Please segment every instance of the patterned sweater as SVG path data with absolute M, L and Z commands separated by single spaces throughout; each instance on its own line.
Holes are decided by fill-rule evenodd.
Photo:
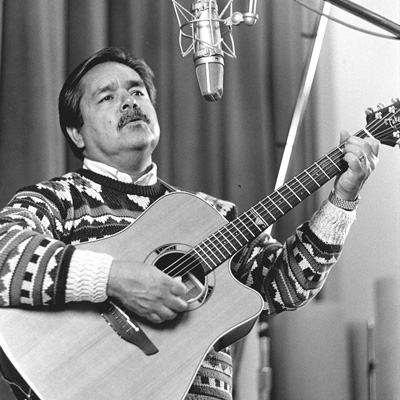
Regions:
M 150 187 L 123 183 L 87 170 L 81 170 L 20 190 L 0 213 L 0 307 L 13 306 L 60 305 L 73 301 L 85 301 L 100 302 L 105 300 L 108 276 L 112 260 L 111 256 L 78 249 L 74 244 L 106 237 L 115 234 L 133 223 L 143 211 L 168 192 L 168 188 L 160 181 Z M 240 259 L 232 268 L 236 278 L 259 292 L 265 300 L 265 312 L 270 316 L 286 310 L 293 310 L 306 304 L 322 288 L 329 271 L 340 255 L 341 249 L 351 224 L 355 218 L 355 212 L 344 211 L 325 201 L 309 222 L 305 223 L 282 245 L 265 233 L 261 235 L 243 250 Z M 205 359 L 186 399 L 215 399 L 228 400 L 232 398 L 232 364 L 229 347 L 219 352 L 211 351 Z M 235 219 L 237 212 L 234 205 L 203 194 L 198 194 L 212 205 L 228 220 Z

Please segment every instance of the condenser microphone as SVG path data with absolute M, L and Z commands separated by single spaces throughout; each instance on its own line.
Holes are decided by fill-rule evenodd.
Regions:
M 193 33 L 193 57 L 197 79 L 202 96 L 208 101 L 213 102 L 220 100 L 223 94 L 224 60 L 222 46 L 222 39 L 220 29 L 220 23 L 218 17 L 218 9 L 216 0 L 197 0 L 192 3 L 191 11 L 193 15 L 192 25 Z
M 237 12 L 233 12 L 232 4 L 234 0 L 227 0 L 223 9 L 219 16 L 218 11 L 217 0 L 193 0 L 190 11 L 185 8 L 176 0 L 171 0 L 174 6 L 175 11 L 179 26 L 179 44 L 183 58 L 193 51 L 193 57 L 197 79 L 202 96 L 208 101 L 214 102 L 220 100 L 223 94 L 224 64 L 224 55 L 236 58 L 233 38 L 232 33 L 232 27 L 243 23 L 248 26 L 253 26 L 256 22 L 259 16 L 256 12 L 257 0 L 248 0 L 248 12 L 243 13 Z M 189 38 L 191 44 L 185 49 L 183 42 Z M 226 18 L 222 17 L 228 13 L 230 15 Z M 220 26 L 221 22 L 223 26 L 222 33 Z

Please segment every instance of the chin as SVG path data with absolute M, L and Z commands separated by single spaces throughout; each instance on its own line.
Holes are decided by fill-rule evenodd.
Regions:
M 156 148 L 158 141 L 158 140 L 145 140 L 141 141 L 135 141 L 132 145 L 132 149 L 136 151 L 142 151 L 151 152 Z

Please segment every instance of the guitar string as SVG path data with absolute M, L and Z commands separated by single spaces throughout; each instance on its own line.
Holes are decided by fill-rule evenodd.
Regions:
M 323 170 L 327 172 L 328 175 L 333 174 L 332 177 L 335 175 L 334 172 L 338 172 L 337 167 L 339 163 L 343 158 L 343 151 L 344 143 L 342 143 L 326 155 L 322 157 L 313 164 L 303 172 L 296 176 L 299 176 L 312 169 L 317 164 L 321 166 Z M 266 201 L 270 201 L 270 199 L 277 191 L 279 194 L 279 196 L 285 196 L 285 198 L 294 199 L 297 206 L 298 199 L 296 195 L 292 196 L 292 191 L 290 188 L 289 184 L 294 181 L 296 177 L 291 179 L 288 183 L 279 188 L 269 196 L 262 201 L 257 204 L 236 219 L 235 221 L 245 218 L 247 218 L 254 223 L 252 219 L 248 216 L 248 212 L 252 209 L 259 207 L 259 205 Z M 171 276 L 183 275 L 190 272 L 195 268 L 197 268 L 199 264 L 197 259 L 189 264 L 189 268 L 186 272 L 182 270 L 182 265 L 184 265 L 185 260 L 182 263 L 182 259 L 187 258 L 187 255 L 194 257 L 189 253 L 193 253 L 191 249 L 189 252 L 173 263 L 171 264 L 170 268 L 172 268 L 170 272 L 165 272 L 168 273 L 176 272 L 176 274 Z M 368 124 L 367 129 L 372 132 L 382 126 L 386 122 L 381 120 L 374 120 L 372 123 Z M 234 221 L 226 225 L 213 235 L 195 247 L 199 247 L 204 242 L 212 237 L 216 236 L 220 232 L 224 230 L 234 237 L 232 233 L 228 230 L 230 225 L 234 226 Z M 394 132 L 393 126 L 388 126 L 386 129 L 380 130 L 380 132 L 374 136 L 379 140 L 379 137 L 384 137 L 390 132 Z M 306 180 L 303 181 L 305 187 L 309 187 L 311 182 L 313 182 L 312 178 L 306 174 Z M 353 136 L 364 137 L 368 135 L 363 129 Z M 265 215 L 264 206 L 259 212 L 261 216 L 267 218 L 269 215 Z M 229 258 L 229 256 L 222 261 L 218 260 L 220 261 L 215 266 L 222 264 L 225 260 Z M 289 191 L 289 195 L 284 195 L 283 192 L 285 191 Z M 400 112 L 400 110 L 394 114 L 395 118 Z M 328 178 L 321 186 L 331 179 L 332 178 Z M 252 239 L 250 236 L 246 243 L 248 243 Z M 125 310 L 130 313 L 127 315 L 131 316 L 131 312 L 127 309 Z M 399 136 L 397 136 L 397 143 L 399 143 Z M 400 126 L 400 117 L 397 121 Z M 397 135 L 400 134 L 397 130 Z M 289 205 L 290 207 L 290 201 L 288 201 Z M 124 310 L 125 307 L 121 305 Z M 225 238 L 224 234 L 221 235 Z M 252 236 L 255 237 L 256 233 Z M 396 138 L 394 133 L 394 139 Z M 241 242 L 236 239 L 239 243 Z M 322 164 L 325 163 L 325 166 Z M 245 246 L 243 245 L 241 248 Z M 213 259 L 209 257 L 211 260 Z M 273 223 L 274 221 L 270 222 Z
M 246 220 L 249 221 L 254 221 L 248 216 L 248 212 L 243 214 L 234 221 L 241 221 L 245 226 L 246 224 Z M 175 264 L 177 263 L 170 265 L 170 271 L 166 270 L 169 273 L 174 272 L 180 268 L 181 264 Z M 229 228 L 229 223 L 228 226 L 223 226 L 225 227 L 221 228 L 219 232 L 223 230 L 227 231 L 228 235 L 222 233 L 222 237 L 226 237 L 231 235 Z M 286 194 L 284 192 L 286 188 L 285 186 L 281 188 L 280 187 L 280 192 L 278 188 L 279 193 L 283 196 Z M 195 247 L 199 247 L 207 241 L 211 241 L 209 237 L 197 246 Z M 261 209 L 258 213 L 263 217 L 267 216 L 266 215 Z M 186 265 L 186 268 L 190 268 L 193 264 L 194 263 L 198 262 L 198 260 L 194 260 L 192 264 Z M 272 198 L 274 196 L 272 195 L 265 199 L 268 201 L 268 199 L 272 199 L 272 203 L 274 203 Z M 232 246 L 235 251 L 239 250 L 240 249 L 233 245 Z M 205 255 L 212 260 L 212 257 L 209 256 L 207 252 L 206 251 Z M 260 203 L 253 207 L 252 208 L 254 209 L 258 207 Z M 329 161 L 329 165 L 331 166 L 333 162 Z M 306 181 L 305 186 L 309 186 L 309 185 Z M 213 235 L 211 236 L 215 236 L 219 233 L 218 232 Z M 289 197 L 289 201 L 290 200 L 290 196 L 284 196 L 287 198 Z M 228 242 L 221 242 L 225 245 Z M 241 246 L 242 248 L 242 245 L 239 240 L 238 242 Z M 245 238 L 247 243 L 248 238 L 246 237 Z M 335 165 L 335 169 L 337 172 L 337 168 Z M 219 264 L 222 261 L 218 260 Z M 179 263 L 180 259 L 176 261 Z M 340 152 L 340 155 L 342 155 L 342 152 Z M 206 244 L 205 247 L 209 247 Z M 252 236 L 255 237 L 254 233 Z M 260 228 L 260 232 L 262 231 Z M 220 242 L 222 241 L 217 240 Z M 332 158 L 335 159 L 335 157 Z
M 194 248 L 177 260 L 163 271 L 171 276 L 183 275 L 192 271 L 199 266 L 199 261 L 196 254 L 200 257 L 200 265 L 202 265 L 201 261 L 205 262 L 210 269 L 212 270 L 207 263 L 194 249 L 204 245 L 204 247 L 209 248 L 204 242 L 211 241 L 211 237 L 216 237 L 220 232 L 222 237 L 226 239 L 225 235 L 220 231 L 227 231 L 229 236 L 234 235 L 229 230 L 229 226 L 234 226 L 235 221 L 240 221 L 244 224 L 246 219 L 254 224 L 254 220 L 248 215 L 249 211 L 259 206 L 263 202 L 272 200 L 271 203 L 274 204 L 272 197 L 274 195 L 279 198 L 284 196 L 290 205 L 292 200 L 297 206 L 298 200 L 292 193 L 289 184 L 302 174 L 306 174 L 306 178 L 302 180 L 305 187 L 310 187 L 310 184 L 315 183 L 315 181 L 305 173 L 313 168 L 318 164 L 330 175 L 331 173 L 338 172 L 337 165 L 343 158 L 343 153 L 342 149 L 345 143 L 342 143 L 326 155 L 322 157 L 308 168 L 270 195 L 237 218 L 223 227 L 215 233 L 194 247 Z M 377 118 L 367 125 L 366 129 L 372 133 L 384 124 L 389 126 L 374 136 L 379 140 L 379 137 L 384 137 L 388 132 L 392 132 L 394 127 L 390 126 L 387 122 L 387 120 Z M 207 253 L 214 254 L 216 253 L 207 249 L 207 251 L 203 250 L 203 252 L 215 265 L 214 267 L 221 264 L 229 258 L 229 256 L 220 262 L 217 256 L 213 256 L 218 260 L 217 264 L 214 263 L 213 258 Z M 364 137 L 368 134 L 363 130 L 361 130 L 353 136 Z M 262 210 L 256 212 L 260 213 L 263 218 L 269 219 L 267 214 Z M 229 242 L 224 241 L 216 240 L 224 246 L 229 244 Z M 231 255 L 240 250 L 235 247 L 232 243 L 231 245 L 235 251 L 230 253 Z M 191 260 L 188 265 L 185 265 L 188 255 Z M 400 110 L 393 113 L 392 117 L 396 117 Z M 334 177 L 335 173 L 332 178 L 328 178 L 321 186 Z M 258 233 L 252 234 L 249 241 Z M 331 153 L 337 153 L 334 155 L 330 156 Z M 248 238 L 244 235 L 247 243 Z M 236 240 L 239 244 L 240 240 Z
M 181 273 L 180 266 L 184 264 L 176 264 L 179 263 L 181 259 L 180 259 L 175 262 L 175 263 L 171 264 L 172 269 L 169 273 L 173 272 L 175 270 L 179 272 L 179 274 Z M 374 128 L 373 124 L 374 125 L 381 125 L 386 122 L 382 120 L 377 119 L 379 120 L 375 120 L 367 126 L 368 129 L 372 131 Z M 194 266 L 193 268 L 198 266 L 198 260 L 196 259 L 190 263 L 192 264 L 186 265 L 186 268 L 190 267 L 189 268 L 188 272 L 183 272 L 183 274 L 191 271 L 192 269 L 193 264 Z M 356 135 L 363 137 L 366 135 L 364 131 L 359 131 Z M 387 129 L 382 132 L 387 132 L 392 131 L 392 127 L 388 127 Z M 224 260 L 222 261 L 217 258 L 219 257 L 214 257 L 218 260 L 218 264 L 214 266 L 221 264 Z M 209 260 L 213 260 L 213 258 L 208 255 L 209 254 L 205 253 L 207 257 L 211 259 Z M 202 246 L 200 245 L 209 239 L 209 238 L 204 241 L 195 247 Z M 222 228 L 221 227 L 220 231 L 227 228 L 227 226 L 226 226 Z M 339 162 L 342 158 L 342 153 L 340 153 L 340 155 Z M 246 217 L 246 213 L 245 212 L 241 217 L 237 217 L 240 218 L 244 216 Z M 333 165 L 332 164 L 329 159 L 329 165 Z M 286 185 L 282 188 L 286 190 Z M 213 235 L 211 236 L 214 236 L 219 233 L 218 232 Z M 339 146 L 335 149 L 338 149 L 342 146 Z M 309 184 L 305 183 L 306 187 Z M 375 136 L 378 138 L 379 134 Z M 322 157 L 322 161 L 324 158 L 326 157 Z M 271 197 L 274 193 L 273 194 L 268 197 Z M 234 246 L 232 248 L 236 249 Z M 397 113 L 396 111 L 395 116 Z M 311 182 L 311 180 L 308 181 Z M 211 254 L 213 254 L 212 251 Z M 226 259 L 230 257 L 225 258 Z
M 304 176 L 305 172 L 308 176 L 308 171 L 312 172 L 313 169 L 319 173 L 317 174 L 313 174 L 314 179 L 303 181 L 305 182 L 305 186 L 309 186 L 309 182 L 315 181 L 314 183 L 318 186 L 320 186 L 320 183 L 316 177 L 316 175 L 322 176 L 322 181 L 323 185 L 328 180 L 332 178 L 338 172 L 337 167 L 338 162 L 334 160 L 338 157 L 331 155 L 337 150 L 334 150 L 330 153 L 329 153 L 316 162 L 302 173 Z M 296 186 L 298 187 L 302 184 L 298 183 L 292 183 L 298 179 L 294 178 L 286 184 L 281 188 L 278 189 L 270 196 L 271 198 L 275 196 L 275 199 L 278 203 L 278 205 L 283 205 L 283 208 L 286 208 L 284 203 L 280 198 L 281 196 L 285 200 L 289 199 L 287 202 L 291 208 L 298 203 L 298 197 L 291 189 L 291 184 L 293 188 Z M 372 132 L 376 129 L 375 125 L 381 125 L 385 123 L 385 121 L 375 120 L 367 126 Z M 362 137 L 366 137 L 366 135 L 363 129 L 355 135 Z M 392 127 L 387 127 L 389 128 L 383 130 L 382 136 L 388 132 L 392 132 Z M 335 149 L 340 149 L 344 146 L 342 144 Z M 318 170 L 321 166 L 322 175 Z M 343 155 L 339 153 L 341 160 Z M 325 178 L 323 175 L 330 175 Z M 334 175 L 330 176 L 333 172 Z M 331 167 L 335 167 L 332 169 Z M 393 114 L 396 115 L 397 113 Z
M 333 156 L 330 157 L 330 152 L 306 170 L 304 171 L 310 171 L 313 169 L 318 171 L 319 166 L 322 166 L 321 171 L 324 175 L 324 172 L 328 172 L 329 175 L 331 172 L 339 172 L 334 170 L 337 169 L 337 163 L 338 162 L 334 163 L 335 157 Z M 284 200 L 293 199 L 292 192 L 290 185 L 296 179 L 293 179 L 290 181 L 281 188 L 277 189 L 270 197 L 276 196 L 279 205 L 281 201 L 280 197 L 284 197 Z M 386 120 L 374 120 L 366 127 L 373 132 L 375 128 L 374 124 L 379 126 L 386 123 Z M 392 127 L 387 126 L 389 127 L 385 130 L 381 131 L 383 136 L 388 132 L 392 132 Z M 357 136 L 366 137 L 364 130 L 357 132 Z M 335 167 L 332 171 L 330 168 L 332 165 Z M 395 116 L 399 113 L 397 112 L 393 114 Z M 304 186 L 308 186 L 307 181 Z M 291 206 L 290 201 L 288 201 L 290 207 Z M 342 148 L 342 146 L 339 146 L 338 149 Z M 332 179 L 328 176 L 328 180 Z M 296 198 L 294 203 L 297 203 Z M 319 184 L 317 181 L 316 183 L 318 186 Z M 295 197 L 297 198 L 296 194 L 294 193 Z M 340 155 L 341 159 L 342 157 L 341 153 Z M 366 132 L 368 135 L 370 133 Z M 335 150 L 331 152 L 332 154 Z M 299 183 L 297 186 L 301 185 Z M 328 164 L 328 167 L 325 166 Z M 325 181 L 325 178 L 322 179 Z M 294 185 L 291 186 L 294 187 Z
M 200 253 L 200 257 L 209 267 L 209 261 L 207 261 L 207 257 L 211 261 L 214 266 L 219 265 L 229 257 L 224 257 L 222 262 L 216 254 L 209 250 L 208 251 L 209 247 L 206 243 L 207 240 L 212 244 L 212 240 L 208 237 L 204 242 L 199 244 L 198 246 L 202 246 L 206 248 L 203 252 L 203 257 Z M 187 272 L 191 271 L 193 266 L 193 268 L 198 266 L 199 261 L 192 253 L 193 261 L 189 265 L 185 265 Z M 182 264 L 172 265 L 171 273 L 176 271 L 179 275 L 186 272 L 180 268 Z M 252 218 L 248 216 L 248 212 L 242 215 L 241 221 L 245 226 L 247 221 L 253 222 Z M 228 235 L 222 234 L 222 237 L 228 237 L 233 233 L 226 227 L 222 228 L 228 232 Z M 263 210 L 259 208 L 259 213 L 263 217 L 268 217 L 268 215 L 263 212 Z M 257 235 L 253 234 L 248 239 L 246 236 L 246 243 Z M 280 193 L 285 196 L 286 187 L 282 188 Z M 236 252 L 241 248 L 236 248 L 232 243 L 231 246 Z M 225 245 L 229 245 L 229 242 L 223 241 L 222 244 Z M 291 195 L 287 196 L 286 194 L 286 198 L 291 198 Z M 217 238 L 218 232 L 213 236 Z M 337 171 L 335 166 L 334 172 L 338 172 Z M 333 165 L 332 164 L 329 160 L 329 165 Z M 306 187 L 310 185 L 305 183 Z M 233 255 L 233 252 L 229 253 Z M 216 240 L 221 243 L 218 239 Z M 216 258 L 217 262 L 214 261 Z M 209 256 L 212 255 L 214 254 L 214 256 Z M 256 206 L 252 208 L 256 208 Z M 260 228 L 260 232 L 262 231 Z
M 234 225 L 235 221 L 240 221 L 244 224 L 244 218 L 254 223 L 252 218 L 248 214 L 253 209 L 262 205 L 262 209 L 256 212 L 263 218 L 269 219 L 269 214 L 274 217 L 268 210 L 269 207 L 261 204 L 264 202 L 269 202 L 274 206 L 273 196 L 282 197 L 288 204 L 290 208 L 292 208 L 290 200 L 294 198 L 294 206 L 303 200 L 311 193 L 308 193 L 304 199 L 299 198 L 296 194 L 296 189 L 292 190 L 289 183 L 294 182 L 300 187 L 304 186 L 305 189 L 309 187 L 311 183 L 315 183 L 313 177 L 307 173 L 319 165 L 321 168 L 322 173 L 326 172 L 328 176 L 334 177 L 338 171 L 338 165 L 343 158 L 343 148 L 345 144 L 342 143 L 317 161 L 308 168 L 290 180 L 284 185 L 276 190 L 270 195 L 237 218 L 223 227 L 218 231 L 202 242 L 198 244 L 195 248 L 200 247 L 205 242 L 216 236 L 220 232 L 224 231 L 235 238 L 229 227 Z M 385 136 L 390 132 L 393 132 L 393 139 L 397 139 L 396 143 L 400 143 L 399 130 L 395 133 L 394 128 L 398 129 L 396 125 L 400 125 L 400 117 L 396 116 L 400 113 L 400 109 L 393 114 L 394 119 L 392 119 L 393 127 L 386 120 L 380 119 L 375 119 L 365 127 L 369 131 L 362 130 L 356 133 L 354 136 L 363 137 L 374 131 L 379 129 L 384 124 L 388 124 L 387 128 L 382 130 L 374 136 L 378 139 Z M 199 266 L 199 260 L 193 254 L 193 248 L 163 271 L 168 274 L 175 273 L 171 276 L 185 275 Z M 236 241 L 242 246 L 237 250 L 233 244 L 230 245 L 236 250 L 231 255 L 238 251 L 255 237 L 257 233 L 252 233 L 252 237 L 248 238 L 243 235 L 246 239 L 246 243 L 242 245 L 236 237 Z M 182 268 L 188 256 L 195 260 L 189 263 L 185 268 L 189 268 L 186 272 Z M 224 246 L 230 242 L 222 232 L 222 237 L 226 240 L 221 243 Z M 321 185 L 317 184 L 316 190 L 327 182 L 332 178 L 327 177 Z M 215 267 L 221 264 L 229 258 L 229 255 L 222 261 L 219 260 Z M 306 179 L 299 177 L 305 174 Z M 275 221 L 271 221 L 270 225 Z M 171 269 L 168 273 L 167 269 Z M 397 138 L 395 135 L 397 132 Z M 302 179 L 301 183 L 299 179 Z M 284 194 L 288 192 L 290 194 Z M 211 260 L 212 258 L 208 256 Z

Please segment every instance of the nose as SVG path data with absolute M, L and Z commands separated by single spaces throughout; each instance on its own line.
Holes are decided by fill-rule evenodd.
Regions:
M 130 93 L 126 92 L 124 95 L 124 96 L 121 103 L 121 111 L 124 112 L 125 112 L 131 108 L 135 108 L 139 106 L 138 105 L 135 99 Z

